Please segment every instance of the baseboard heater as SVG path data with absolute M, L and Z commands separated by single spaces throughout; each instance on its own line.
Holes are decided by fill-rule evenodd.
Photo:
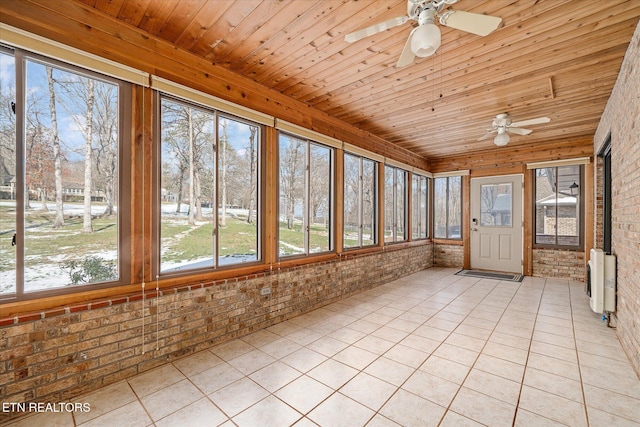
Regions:
M 590 307 L 595 313 L 616 312 L 616 259 L 614 255 L 607 255 L 600 249 L 590 249 L 590 257 L 587 266 L 587 273 L 586 292 L 590 299 Z

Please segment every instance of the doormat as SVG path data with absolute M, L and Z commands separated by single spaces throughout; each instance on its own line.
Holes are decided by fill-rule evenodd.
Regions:
M 524 277 L 522 274 L 504 273 L 489 272 L 485 271 L 471 270 L 461 270 L 454 274 L 469 277 L 483 278 L 500 280 L 503 281 L 522 282 Z

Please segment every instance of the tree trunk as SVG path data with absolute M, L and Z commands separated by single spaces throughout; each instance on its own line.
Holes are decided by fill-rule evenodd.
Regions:
M 192 114 L 191 109 L 187 109 L 188 128 L 189 148 L 189 201 L 188 224 L 191 225 L 195 225 L 195 217 L 194 213 L 195 203 L 195 186 L 194 184 L 195 178 L 194 151 L 194 142 L 193 125 Z
M 55 197 L 56 209 L 56 215 L 54 223 L 54 228 L 62 228 L 64 225 L 63 202 L 62 169 L 61 163 L 62 163 L 59 137 L 58 133 L 54 83 L 51 67 L 46 67 L 46 72 L 48 81 L 49 97 L 49 103 L 51 118 L 51 129 L 53 136 L 54 173 L 55 179 L 55 187 L 56 193 Z
M 220 141 L 219 148 L 221 152 L 220 155 L 220 170 L 221 192 L 221 213 L 219 223 L 220 227 L 226 227 L 226 216 L 227 194 L 226 165 L 226 159 L 227 131 L 227 122 L 223 120 L 220 123 L 223 129 L 223 133 Z
M 84 204 L 83 227 L 82 231 L 85 233 L 92 233 L 91 197 L 92 189 L 92 178 L 93 158 L 92 141 L 94 96 L 94 83 L 93 79 L 87 79 L 87 94 L 85 139 L 84 190 Z
M 250 154 L 250 196 L 248 209 L 247 222 L 251 224 L 254 222 L 254 210 L 256 207 L 256 196 L 257 192 L 256 183 L 257 185 L 255 173 L 256 169 L 256 155 L 255 138 L 257 130 L 257 127 L 252 126 L 250 129 L 250 144 L 249 148 Z

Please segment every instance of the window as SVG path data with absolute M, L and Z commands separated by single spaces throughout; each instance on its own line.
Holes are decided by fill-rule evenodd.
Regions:
M 333 167 L 333 150 L 322 145 L 281 132 L 279 139 L 279 256 L 305 255 L 333 250 L 331 237 L 332 223 L 331 211 L 332 207 Z
M 375 245 L 377 241 L 376 231 L 377 175 L 377 162 L 363 157 L 345 153 L 344 158 L 344 223 L 343 246 L 347 248 L 351 248 Z
M 259 260 L 258 201 L 260 136 L 259 126 L 220 115 L 216 111 L 185 102 L 162 96 L 160 101 L 161 165 L 160 218 L 160 272 L 165 273 L 206 268 L 213 268 Z
M 401 169 L 387 165 L 385 165 L 385 177 L 384 200 L 385 217 L 384 222 L 384 236 L 385 242 L 398 242 L 406 240 L 406 197 L 407 193 L 406 178 L 407 172 Z
M 582 185 L 582 165 L 570 165 L 535 169 L 535 244 L 539 247 L 558 247 L 577 248 L 582 245 L 581 221 L 582 201 L 581 193 Z
M 128 266 L 120 255 L 129 253 L 120 236 L 128 230 L 126 207 L 129 196 L 125 188 L 120 187 L 126 167 L 122 160 L 128 158 L 123 121 L 125 98 L 130 99 L 130 85 L 98 74 L 16 50 L 0 50 L 0 176 L 0 273 L 3 278 L 0 287 L 0 297 L 21 299 L 56 292 L 64 292 L 63 288 L 82 285 L 117 284 Z
M 429 187 L 429 178 L 415 174 L 412 177 L 412 239 L 416 240 L 421 239 L 425 239 L 429 237 L 428 197 Z
M 446 239 L 461 239 L 461 223 L 462 211 L 461 207 L 462 191 L 462 176 L 446 177 L 434 178 L 434 237 Z

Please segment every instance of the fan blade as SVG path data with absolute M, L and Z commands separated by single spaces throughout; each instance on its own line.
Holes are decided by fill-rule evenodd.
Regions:
M 397 62 L 396 67 L 400 68 L 410 64 L 415 60 L 415 56 L 411 48 L 411 40 L 414 33 L 418 27 L 415 27 L 411 32 L 408 37 L 400 57 Z
M 485 136 L 480 137 L 477 141 L 480 141 L 489 138 L 492 134 L 496 132 L 496 130 L 492 130 L 484 135 Z
M 527 135 L 533 132 L 531 131 L 533 130 L 527 129 L 516 127 L 511 127 L 511 126 L 506 128 L 507 131 L 513 133 L 520 135 Z
M 485 36 L 497 29 L 497 28 L 501 21 L 501 18 L 492 16 L 462 11 L 447 11 L 440 18 L 440 23 L 445 26 L 471 33 L 481 36 Z
M 386 30 L 403 24 L 409 20 L 409 17 L 405 16 L 395 18 L 382 22 L 376 24 L 356 31 L 349 34 L 345 35 L 345 41 L 352 43 L 359 40 Z
M 539 118 L 526 120 L 512 123 L 510 126 L 518 127 L 534 125 L 538 124 L 547 123 L 551 121 L 551 119 L 547 117 L 541 117 Z

